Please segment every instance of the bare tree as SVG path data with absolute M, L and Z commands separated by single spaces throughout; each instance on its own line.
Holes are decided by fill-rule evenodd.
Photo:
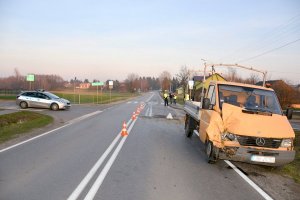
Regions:
M 140 79 L 139 78 L 139 75 L 134 73 L 129 73 L 131 74 L 128 74 L 126 81 L 125 81 L 129 90 L 132 92 L 134 92 L 134 91 L 136 84 L 136 80 Z
M 160 74 L 159 78 L 162 90 L 168 90 L 170 87 L 171 79 L 171 75 L 168 71 L 164 71 Z
M 245 83 L 252 84 L 256 84 L 259 80 L 259 78 L 257 74 L 252 73 L 249 78 L 245 80 Z
M 186 90 L 190 74 L 190 72 L 187 68 L 186 66 L 182 66 L 180 69 L 179 73 L 177 74 L 176 75 L 178 79 L 180 84 L 183 88 L 183 92 L 184 94 L 186 93 L 185 89 Z

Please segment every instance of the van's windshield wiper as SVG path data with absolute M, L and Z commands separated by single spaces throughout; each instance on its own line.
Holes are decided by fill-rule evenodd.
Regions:
M 243 110 L 243 112 L 247 113 L 258 114 L 266 114 L 271 115 L 274 113 L 271 111 L 266 109 L 260 108 L 253 108 L 245 107 Z

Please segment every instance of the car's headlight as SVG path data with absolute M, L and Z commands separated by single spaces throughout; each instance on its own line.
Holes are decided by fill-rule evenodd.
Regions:
M 223 133 L 221 136 L 222 140 L 227 141 L 237 141 L 237 138 L 235 134 L 227 132 Z
M 61 103 L 65 103 L 63 99 L 58 99 L 57 101 Z
M 289 147 L 292 147 L 292 144 L 293 140 L 291 139 L 283 139 L 281 143 L 281 147 L 287 147 L 285 148 Z

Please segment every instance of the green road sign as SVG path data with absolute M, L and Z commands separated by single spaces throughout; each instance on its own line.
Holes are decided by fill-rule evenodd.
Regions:
M 26 78 L 27 81 L 34 81 L 35 77 L 34 74 L 28 74 Z
M 93 81 L 92 86 L 103 86 L 104 84 L 104 82 L 94 82 Z

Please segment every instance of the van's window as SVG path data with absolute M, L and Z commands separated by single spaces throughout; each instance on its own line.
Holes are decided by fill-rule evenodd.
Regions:
M 207 98 L 209 98 L 212 105 L 215 105 L 216 99 L 215 90 L 215 86 L 211 85 L 210 87 L 209 85 L 208 95 L 207 93 Z
M 280 106 L 277 98 L 274 92 L 272 91 L 252 88 L 239 86 L 225 85 L 219 85 L 219 99 L 221 109 L 222 107 L 222 103 L 227 103 L 244 108 L 250 110 L 255 110 L 265 112 L 270 112 L 276 114 L 282 114 Z

